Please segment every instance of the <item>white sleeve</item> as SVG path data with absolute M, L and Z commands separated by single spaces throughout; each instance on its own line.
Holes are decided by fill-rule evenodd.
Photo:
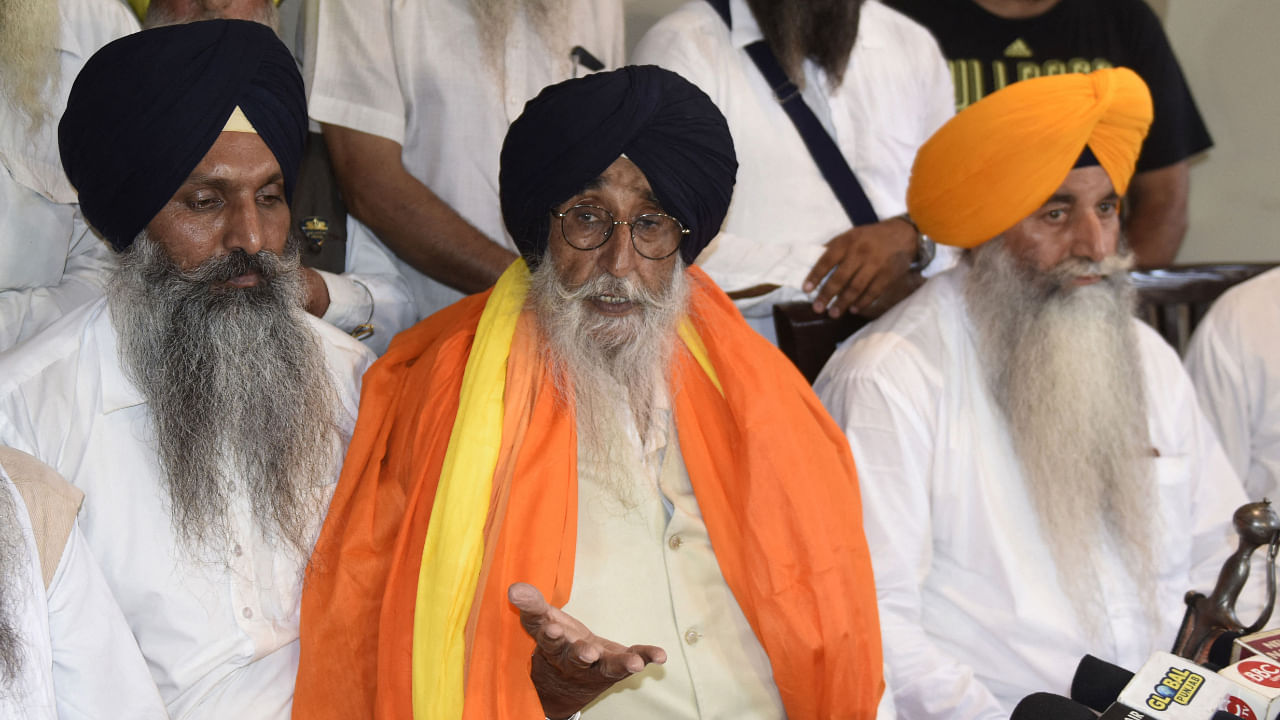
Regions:
M 1223 328 L 1221 314 L 1212 312 L 1201 322 L 1192 337 L 1186 353 L 1185 365 L 1197 392 L 1201 408 L 1214 428 L 1231 465 L 1240 478 L 1246 478 L 1249 471 L 1252 429 L 1250 419 L 1250 399 L 1241 362 L 1242 348 L 1229 343 Z
M 319 270 L 330 295 L 330 304 L 322 319 L 348 333 L 365 323 L 372 326 L 373 334 L 361 341 L 379 356 L 386 350 L 393 336 L 418 321 L 417 309 L 407 283 L 384 247 L 371 236 L 371 232 L 360 223 L 348 222 L 346 265 L 348 271 L 339 275 Z
M 936 442 L 926 411 L 894 390 L 898 387 L 923 387 L 923 377 L 913 381 L 864 378 L 844 373 L 823 374 L 814 388 L 849 439 L 859 477 L 866 535 L 873 563 L 888 684 L 893 692 L 898 714 L 914 720 L 951 720 L 962 719 L 1005 720 L 1008 716 L 994 696 L 963 661 L 941 651 L 928 636 L 922 625 L 922 588 L 932 564 L 932 524 L 928 474 Z
M 1187 505 L 1193 513 L 1191 533 L 1192 543 L 1190 576 L 1193 588 L 1207 593 L 1214 587 L 1223 563 L 1238 542 L 1233 523 L 1234 511 L 1249 501 L 1239 476 L 1224 453 L 1216 432 L 1200 409 L 1192 383 L 1181 365 L 1174 364 L 1170 374 L 1176 374 L 1163 384 L 1174 394 L 1178 415 L 1185 424 L 1187 455 L 1192 465 L 1189 474 L 1193 484 L 1193 497 Z M 1245 595 L 1239 601 L 1241 619 L 1248 623 L 1264 601 L 1261 593 L 1253 594 L 1250 589 L 1261 590 L 1261 582 L 1248 583 Z
M 318 0 L 316 7 L 316 34 L 314 46 L 314 69 L 307 74 L 312 77 L 308 106 L 310 117 L 319 122 L 333 124 L 384 137 L 403 145 L 406 133 L 406 101 L 402 92 L 396 64 L 391 0 Z
M 80 531 L 77 522 L 72 528 L 57 569 L 48 589 L 49 624 L 53 653 L 53 678 L 60 720 L 165 719 L 167 714 L 155 684 L 135 640 Z
M 89 229 L 77 209 L 73 223 L 73 236 L 60 283 L 54 286 L 0 291 L 0 351 L 30 337 L 81 305 L 103 295 L 108 272 L 112 266 L 111 249 Z

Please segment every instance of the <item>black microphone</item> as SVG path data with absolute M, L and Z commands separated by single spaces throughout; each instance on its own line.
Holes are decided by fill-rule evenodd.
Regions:
M 1082 658 L 1074 674 L 1070 690 L 1070 698 L 1100 713 L 1106 711 L 1116 700 L 1127 684 L 1132 680 L 1134 673 L 1124 668 L 1086 653 Z
M 1039 692 L 1024 697 L 1013 710 L 1009 720 L 1096 720 L 1096 716 L 1092 710 L 1068 698 L 1051 693 Z
M 1239 717 L 1248 720 L 1270 717 L 1267 698 L 1248 684 L 1248 676 L 1226 677 L 1170 653 L 1156 652 L 1150 657 L 1139 672 L 1135 673 L 1090 655 L 1085 655 L 1079 663 L 1071 684 L 1071 698 L 1101 713 L 1099 720 L 1143 720 L 1148 718 L 1175 720 L 1221 720 Z

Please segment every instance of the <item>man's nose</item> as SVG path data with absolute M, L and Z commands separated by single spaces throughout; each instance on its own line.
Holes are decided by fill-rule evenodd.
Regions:
M 621 278 L 626 277 L 635 272 L 639 263 L 644 260 L 636 251 L 632 241 L 630 224 L 618 220 L 613 227 L 613 233 L 603 247 L 597 263 L 601 268 L 615 277 Z
M 1087 258 L 1095 262 L 1099 262 L 1115 253 L 1118 240 L 1118 223 L 1108 222 L 1094 213 L 1082 213 L 1074 230 L 1072 254 L 1077 257 Z
M 263 249 L 265 239 L 263 219 L 257 203 L 252 200 L 242 200 L 234 203 L 224 235 L 224 247 L 229 252 L 238 248 L 251 256 Z

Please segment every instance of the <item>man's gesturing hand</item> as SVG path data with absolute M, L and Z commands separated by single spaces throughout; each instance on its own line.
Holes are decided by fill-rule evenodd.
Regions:
M 905 219 L 895 217 L 874 224 L 855 227 L 828 241 L 826 249 L 805 280 L 803 290 L 810 293 L 830 271 L 814 302 L 814 312 L 826 312 L 832 317 L 838 317 L 846 310 L 853 312 L 869 310 L 887 289 L 907 274 L 917 251 L 917 232 Z
M 508 590 L 509 601 L 519 610 L 523 627 L 537 644 L 532 660 L 531 678 L 547 718 L 568 718 L 617 682 L 644 669 L 647 663 L 665 663 L 666 653 L 659 647 L 647 645 L 626 646 L 594 635 L 585 625 L 566 613 L 549 605 L 538 589 L 526 583 L 513 583 Z

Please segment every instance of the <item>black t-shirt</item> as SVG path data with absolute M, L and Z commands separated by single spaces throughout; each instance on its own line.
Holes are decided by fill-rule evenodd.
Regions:
M 1154 102 L 1154 120 L 1137 165 L 1138 171 L 1162 168 L 1209 148 L 1213 144 L 1157 17 L 1144 0 L 1063 0 L 1039 17 L 1017 20 L 1004 19 L 990 13 L 972 0 L 884 0 L 886 4 L 916 20 L 934 33 L 951 68 L 959 110 L 1010 83 L 1027 78 L 1121 66 L 1135 70 L 1149 86 Z

